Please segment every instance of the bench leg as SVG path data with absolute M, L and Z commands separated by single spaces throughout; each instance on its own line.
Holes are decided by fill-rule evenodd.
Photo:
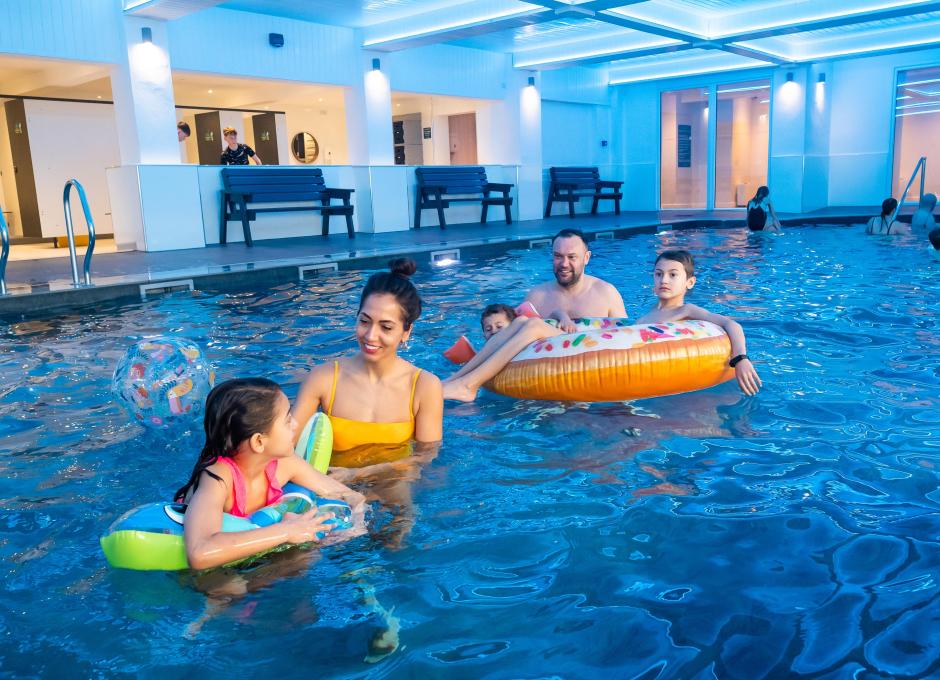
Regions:
M 595 197 L 593 200 L 592 205 L 591 214 L 597 215 L 599 199 Z
M 244 238 L 246 246 L 253 246 L 251 234 L 247 208 L 243 206 L 243 208 L 241 216 L 241 220 L 243 228 Z
M 512 224 L 511 211 L 511 206 L 508 202 L 504 205 L 506 224 Z
M 329 236 L 329 226 L 330 214 L 327 212 L 323 212 L 321 222 L 322 226 L 321 233 L 322 236 Z
M 575 199 L 572 191 L 570 189 L 568 192 L 568 196 L 569 218 L 575 218 L 575 212 L 574 207 Z
M 486 222 L 487 220 L 488 208 L 489 207 L 487 203 L 483 203 L 482 205 L 481 220 L 480 219 L 481 224 Z
M 621 214 L 620 199 L 618 198 L 616 199 L 615 200 L 615 214 L 619 216 Z
M 419 229 L 421 225 L 421 217 L 422 207 L 421 194 L 420 189 L 416 189 L 415 201 L 414 216 L 414 229 Z
M 553 198 L 550 193 L 545 210 L 544 214 L 544 218 L 549 218 L 551 214 L 551 210 L 553 202 Z
M 446 229 L 446 223 L 444 215 L 443 205 L 442 198 L 440 192 L 436 193 L 437 207 L 437 211 L 439 219 L 439 226 L 441 230 Z
M 347 212 L 345 217 L 346 221 L 347 233 L 349 238 L 354 238 L 355 234 L 352 216 L 352 214 Z
M 220 223 L 219 240 L 220 244 L 227 244 L 227 223 L 228 219 L 227 210 L 227 199 L 223 196 L 220 219 Z

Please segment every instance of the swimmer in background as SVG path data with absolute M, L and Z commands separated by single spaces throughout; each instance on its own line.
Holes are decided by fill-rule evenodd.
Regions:
M 940 227 L 931 231 L 928 236 L 933 256 L 940 261 Z
M 770 192 L 768 186 L 760 186 L 755 195 L 747 204 L 747 226 L 752 231 L 780 231 L 781 225 L 776 215 L 772 204 L 769 197 Z
M 896 199 L 889 197 L 883 201 L 880 216 L 873 217 L 868 221 L 866 229 L 866 234 L 873 235 L 892 235 L 909 234 L 911 230 L 909 226 L 893 219 L 898 203 Z
M 290 410 L 290 402 L 277 384 L 264 378 L 245 378 L 226 381 L 215 387 L 207 397 L 204 424 L 206 440 L 189 480 L 174 496 L 177 501 L 188 505 L 184 515 L 184 534 L 187 562 L 192 569 L 203 570 L 233 562 L 287 544 L 319 542 L 318 535 L 331 531 L 331 513 L 320 514 L 315 507 L 301 514 L 286 513 L 281 521 L 270 526 L 244 531 L 222 531 L 223 512 L 244 518 L 261 508 L 276 502 L 283 494 L 282 487 L 290 481 L 327 498 L 344 500 L 352 506 L 354 521 L 361 529 L 364 512 L 364 496 L 317 471 L 307 462 L 294 454 L 294 439 L 297 424 Z
M 933 211 L 936 206 L 937 198 L 935 194 L 927 193 L 922 196 L 917 209 L 913 215 L 911 223 L 912 230 L 923 231 L 928 233 L 936 227 L 935 219 L 933 215 Z
M 575 318 L 596 317 L 627 318 L 623 300 L 616 288 L 601 279 L 583 273 L 591 255 L 582 233 L 578 230 L 564 229 L 553 238 L 553 270 L 556 280 L 538 285 L 526 296 L 526 301 L 537 310 L 551 310 L 548 318 L 557 320 L 557 327 L 541 319 L 518 316 L 505 325 L 506 318 L 490 322 L 491 329 L 497 326 L 502 329 L 487 336 L 486 330 L 489 306 L 484 312 L 482 322 L 487 343 L 464 367 L 443 382 L 443 395 L 445 399 L 468 402 L 474 400 L 480 387 L 497 374 L 525 347 L 538 340 L 576 331 Z
M 653 281 L 653 291 L 658 299 L 657 306 L 638 319 L 636 324 L 653 324 L 694 320 L 706 321 L 719 326 L 728 334 L 731 342 L 731 359 L 729 363 L 735 370 L 735 376 L 741 390 L 748 396 L 752 396 L 758 392 L 762 383 L 752 363 L 746 354 L 746 340 L 740 324 L 726 316 L 712 313 L 699 307 L 685 302 L 685 294 L 695 286 L 694 259 L 689 252 L 682 250 L 673 250 L 660 252 L 654 264 Z

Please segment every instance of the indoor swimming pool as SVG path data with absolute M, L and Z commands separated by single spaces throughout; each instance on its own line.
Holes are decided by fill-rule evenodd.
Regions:
M 733 381 L 698 393 L 626 403 L 589 404 L 516 401 L 486 393 L 475 403 L 446 405 L 443 447 L 424 468 L 401 466 L 398 479 L 374 480 L 378 492 L 394 487 L 395 504 L 372 506 L 368 535 L 314 552 L 291 549 L 244 570 L 201 575 L 113 570 L 106 566 L 97 539 L 118 516 L 135 505 L 166 498 L 186 480 L 202 442 L 200 422 L 187 431 L 153 432 L 134 423 L 112 397 L 111 374 L 127 347 L 144 336 L 167 335 L 193 340 L 204 348 L 220 379 L 259 375 L 279 381 L 293 398 L 308 367 L 352 351 L 355 308 L 367 272 L 338 272 L 271 289 L 233 294 L 181 293 L 146 302 L 77 309 L 72 314 L 0 325 L 0 536 L 4 587 L 0 594 L 1 672 L 16 676 L 93 676 L 124 673 L 174 677 L 276 671 L 283 677 L 545 677 L 588 678 L 935 677 L 940 671 L 940 489 L 940 335 L 940 264 L 929 259 L 922 239 L 866 237 L 861 226 L 785 228 L 781 235 L 696 229 L 594 241 L 587 271 L 618 286 L 632 319 L 652 307 L 651 270 L 656 251 L 679 246 L 696 254 L 698 282 L 687 301 L 739 319 L 764 386 L 757 397 L 744 397 Z M 529 287 L 552 276 L 550 251 L 536 248 L 419 271 L 414 280 L 426 303 L 405 358 L 443 377 L 454 369 L 441 355 L 461 333 L 482 345 L 478 314 L 487 302 L 519 303 Z

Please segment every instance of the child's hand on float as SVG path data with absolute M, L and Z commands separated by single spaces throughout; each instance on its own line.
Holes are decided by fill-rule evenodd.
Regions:
M 325 513 L 319 514 L 315 507 L 302 514 L 286 513 L 281 521 L 281 525 L 287 530 L 286 542 L 293 544 L 313 542 L 319 541 L 317 534 L 327 533 L 333 530 L 334 524 L 328 522 L 335 516 L 331 513 Z
M 762 382 L 755 368 L 749 359 L 743 359 L 735 365 L 735 376 L 740 388 L 746 395 L 751 396 L 756 395 L 759 390 L 762 386 Z

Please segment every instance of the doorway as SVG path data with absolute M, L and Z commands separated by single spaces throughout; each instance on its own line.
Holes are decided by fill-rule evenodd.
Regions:
M 476 113 L 468 113 L 448 116 L 448 127 L 451 165 L 477 165 Z

